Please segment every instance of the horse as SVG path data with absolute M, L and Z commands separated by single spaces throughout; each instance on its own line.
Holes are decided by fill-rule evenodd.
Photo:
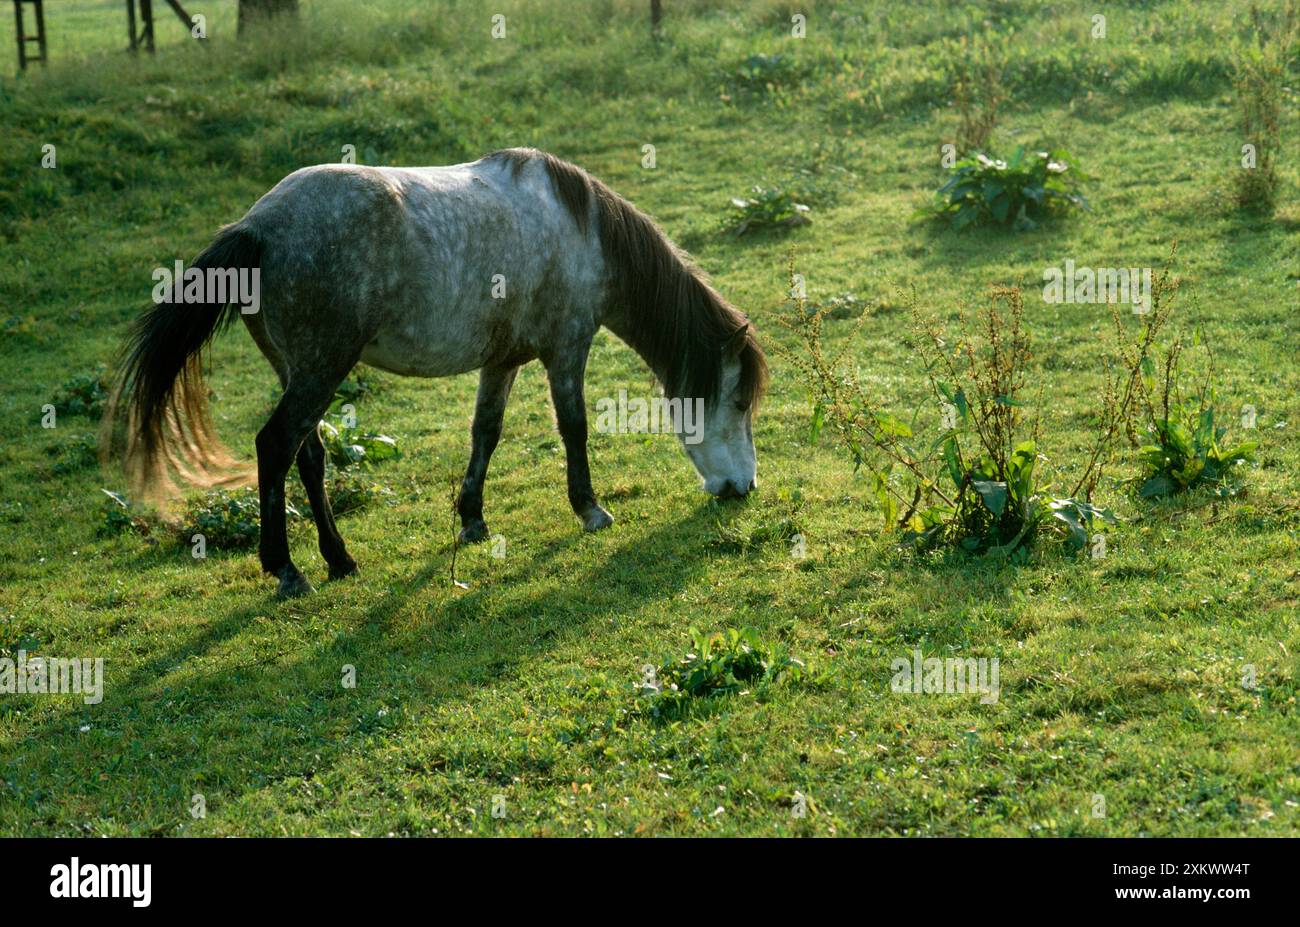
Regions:
M 122 467 L 136 496 L 163 503 L 178 490 L 172 476 L 205 488 L 252 482 L 251 467 L 237 463 L 213 433 L 202 363 L 213 337 L 239 317 L 277 375 L 284 392 L 255 441 L 260 518 L 259 558 L 262 568 L 278 580 L 277 596 L 288 597 L 313 591 L 291 558 L 286 535 L 285 479 L 294 460 L 304 485 L 331 580 L 358 572 L 334 521 L 324 482 L 326 454 L 317 428 L 339 385 L 358 362 L 401 375 L 433 378 L 479 371 L 469 462 L 456 501 L 462 544 L 480 541 L 490 534 L 483 516 L 483 486 L 519 366 L 540 359 L 547 376 L 555 418 L 565 446 L 568 501 L 587 532 L 611 526 L 614 517 L 597 501 L 589 473 L 584 378 L 591 340 L 603 325 L 645 361 L 666 397 L 704 403 L 702 435 L 683 445 L 707 492 L 723 498 L 744 496 L 757 485 L 752 419 L 768 378 L 766 359 L 748 318 L 729 304 L 649 217 L 582 168 L 535 149 L 513 148 L 459 165 L 409 168 L 324 164 L 289 174 L 236 221 L 224 227 L 190 265 L 200 282 L 214 273 L 252 274 L 260 294 L 252 310 L 212 287 L 165 294 L 138 318 L 122 347 L 104 426 L 104 457 Z

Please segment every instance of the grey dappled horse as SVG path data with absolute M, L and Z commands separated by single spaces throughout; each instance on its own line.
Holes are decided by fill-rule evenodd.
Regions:
M 139 319 L 128 342 L 106 426 L 106 450 L 122 460 L 136 492 L 154 500 L 174 489 L 173 473 L 196 485 L 230 484 L 237 465 L 217 440 L 210 423 L 200 357 L 213 334 L 239 316 L 281 380 L 284 394 L 256 440 L 263 568 L 278 578 L 280 596 L 312 589 L 291 560 L 286 536 L 285 477 L 296 457 L 331 579 L 357 571 L 336 527 L 324 486 L 325 453 L 317 427 L 338 385 L 359 361 L 403 375 L 435 377 L 480 370 L 470 459 L 458 501 L 462 542 L 480 541 L 489 534 L 482 512 L 483 483 L 514 377 L 522 364 L 539 358 L 546 368 L 558 427 L 565 443 L 569 502 L 587 530 L 599 530 L 614 521 L 593 494 L 586 453 L 585 366 L 594 333 L 603 324 L 646 361 L 669 397 L 705 400 L 703 440 L 683 445 L 711 494 L 744 495 L 755 485 L 756 461 L 750 420 L 767 377 L 765 358 L 745 317 L 729 305 L 645 215 L 578 167 L 536 150 L 510 148 L 469 164 L 418 169 L 325 165 L 298 170 L 276 185 L 238 221 L 224 228 L 191 267 L 260 274 L 260 311 L 248 315 L 223 299 L 157 303 Z

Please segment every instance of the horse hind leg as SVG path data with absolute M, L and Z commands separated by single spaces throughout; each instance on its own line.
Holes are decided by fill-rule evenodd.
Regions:
M 473 543 L 487 539 L 489 531 L 483 516 L 483 489 L 489 462 L 500 438 L 506 404 L 519 366 L 485 367 L 481 369 L 474 416 L 471 431 L 472 451 L 457 503 L 457 510 L 463 522 L 458 538 L 459 543 Z
M 272 415 L 256 438 L 261 525 L 259 556 L 264 570 L 279 579 L 278 595 L 284 598 L 313 591 L 311 585 L 292 562 L 287 541 L 285 481 L 290 466 L 297 457 L 320 533 L 323 522 L 329 526 L 321 535 L 321 547 L 334 575 L 352 561 L 343 548 L 325 498 L 323 485 L 324 453 L 316 429 L 333 396 L 335 389 L 353 364 L 339 365 L 327 375 L 318 369 L 311 374 L 290 373 L 285 391 Z M 301 448 L 310 436 L 311 441 L 306 453 L 306 469 L 303 468 Z
M 325 450 L 317 426 L 310 431 L 303 441 L 297 453 L 297 467 L 308 497 L 318 534 L 319 549 L 329 568 L 329 579 L 340 579 L 358 572 L 357 564 L 347 551 L 343 540 L 336 527 L 330 501 L 325 486 Z

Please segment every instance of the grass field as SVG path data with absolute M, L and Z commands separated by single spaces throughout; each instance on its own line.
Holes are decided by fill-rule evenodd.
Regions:
M 50 68 L 13 77 L 12 17 L 2 15 L 0 222 L 0 653 L 104 658 L 105 697 L 0 695 L 0 833 L 31 835 L 431 834 L 864 835 L 1295 835 L 1300 832 L 1300 491 L 1300 371 L 1300 213 L 1296 93 L 1288 93 L 1280 207 L 1270 218 L 1236 213 L 1228 193 L 1239 154 L 1229 65 L 1249 4 L 1156 0 L 1108 9 L 1105 39 L 1090 36 L 1095 4 L 1071 1 L 805 3 L 807 38 L 792 39 L 786 4 L 669 2 L 662 41 L 651 42 L 642 2 L 506 2 L 503 40 L 479 3 L 318 0 L 291 41 L 234 40 L 234 2 L 209 3 L 210 47 L 196 48 L 164 9 L 157 56 L 128 57 L 120 3 L 52 0 Z M 1208 494 L 1151 506 L 1108 480 L 1099 499 L 1126 519 L 1110 531 L 1104 560 L 1038 550 L 1026 566 L 904 552 L 881 530 L 869 483 L 827 436 L 810 443 L 808 393 L 774 349 L 772 389 L 755 424 L 761 488 L 740 504 L 709 500 L 673 437 L 592 434 L 592 479 L 616 526 L 584 536 L 565 502 L 563 454 L 537 364 L 520 373 L 485 492 L 486 520 L 506 546 L 460 549 L 452 586 L 450 487 L 467 462 L 475 377 L 422 381 L 367 371 L 375 389 L 356 404 L 362 425 L 397 437 L 404 456 L 372 471 L 393 495 L 339 522 L 362 575 L 328 584 L 309 518 L 290 521 L 293 557 L 319 589 L 309 598 L 279 603 L 252 550 L 209 549 L 207 558 L 130 533 L 104 536 L 104 489 L 124 489 L 76 449 L 97 423 L 72 414 L 43 429 L 41 409 L 68 379 L 107 363 L 152 289 L 151 269 L 191 257 L 289 171 L 340 157 L 350 143 L 363 163 L 438 164 L 471 160 L 499 146 L 536 145 L 582 165 L 657 218 L 772 345 L 795 343 L 782 326 L 789 247 L 815 301 L 851 291 L 870 309 L 851 355 L 887 403 L 915 402 L 924 384 L 909 351 L 903 291 L 946 319 L 977 305 L 989 284 L 1024 282 L 1048 445 L 1065 474 L 1085 448 L 1100 377 L 1093 346 L 1108 320 L 1103 306 L 1047 304 L 1036 298 L 1047 266 L 1159 267 L 1177 239 L 1182 323 L 1214 344 L 1224 414 L 1254 405 L 1260 446 L 1239 498 L 1215 505 Z M 911 217 L 941 181 L 939 149 L 956 131 L 950 88 L 966 36 L 982 36 L 1004 58 L 1008 98 L 992 147 L 1066 145 L 1091 175 L 1091 210 L 1031 232 L 953 231 Z M 641 667 L 686 654 L 690 632 L 747 626 L 818 668 L 816 680 L 710 699 L 676 722 L 636 712 Z M 214 412 L 224 438 L 245 457 L 277 394 L 274 376 L 242 329 L 221 338 L 213 353 Z M 919 649 L 927 655 L 1000 659 L 1001 698 L 892 693 L 890 661 Z M 811 225 L 784 234 L 720 235 L 730 197 L 793 178 L 813 189 Z M 631 350 L 602 333 L 589 361 L 587 397 L 649 394 L 650 377 Z M 829 338 L 841 344 L 853 323 L 830 321 Z M 40 168 L 44 144 L 56 145 L 57 169 Z M 657 167 L 642 168 L 642 145 L 656 145 Z M 804 536 L 806 557 L 792 556 L 791 532 Z M 1138 473 L 1126 451 L 1112 475 Z M 762 77 L 741 76 L 762 53 Z

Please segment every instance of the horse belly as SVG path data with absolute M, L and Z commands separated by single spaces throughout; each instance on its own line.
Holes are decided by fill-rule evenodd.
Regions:
M 482 350 L 475 348 L 468 339 L 438 336 L 442 333 L 426 333 L 387 329 L 381 329 L 362 351 L 361 361 L 374 367 L 402 375 L 424 377 L 437 377 L 450 376 L 474 370 L 482 365 Z

